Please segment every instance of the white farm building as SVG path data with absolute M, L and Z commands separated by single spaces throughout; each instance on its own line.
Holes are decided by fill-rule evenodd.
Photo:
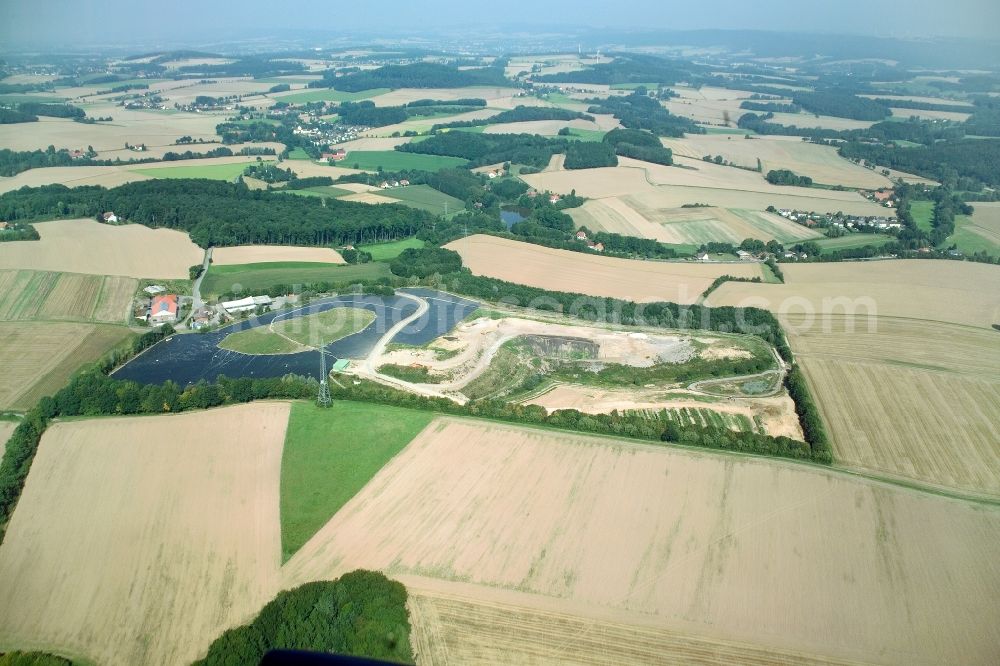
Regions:
M 225 311 L 231 315 L 237 313 L 253 310 L 260 306 L 270 306 L 273 300 L 268 296 L 254 296 L 232 301 L 221 302 L 221 304 Z

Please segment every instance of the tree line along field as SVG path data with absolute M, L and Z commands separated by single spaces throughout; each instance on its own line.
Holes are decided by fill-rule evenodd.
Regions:
M 817 326 L 795 333 L 803 320 L 791 319 L 789 341 L 810 383 L 831 436 L 836 464 L 976 495 L 1000 497 L 1000 424 L 994 416 L 1000 412 L 1000 351 L 994 330 L 941 323 L 884 317 L 874 319 L 838 317 L 825 327 Z

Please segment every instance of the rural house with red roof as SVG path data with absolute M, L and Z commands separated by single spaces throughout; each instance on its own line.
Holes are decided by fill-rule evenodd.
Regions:
M 149 318 L 151 323 L 158 324 L 166 323 L 176 321 L 178 312 L 178 296 L 171 294 L 166 295 L 159 295 L 153 298 Z

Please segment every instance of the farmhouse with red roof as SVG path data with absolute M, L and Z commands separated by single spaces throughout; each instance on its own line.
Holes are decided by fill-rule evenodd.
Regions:
M 150 322 L 158 324 L 176 321 L 178 312 L 178 296 L 171 294 L 155 296 L 152 300 L 150 315 Z

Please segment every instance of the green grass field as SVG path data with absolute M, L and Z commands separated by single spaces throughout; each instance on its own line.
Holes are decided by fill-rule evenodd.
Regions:
M 386 243 L 364 245 L 358 246 L 358 249 L 369 253 L 373 256 L 373 261 L 388 261 L 398 256 L 403 250 L 411 248 L 419 249 L 425 246 L 425 242 L 413 237 L 405 239 Z
M 829 251 L 847 249 L 859 248 L 868 245 L 881 245 L 893 238 L 885 234 L 871 233 L 853 233 L 837 238 L 825 238 L 814 241 L 820 246 L 824 253 Z
M 461 200 L 441 192 L 425 184 L 420 184 L 379 191 L 384 196 L 392 198 L 412 207 L 430 212 L 434 214 L 453 214 L 465 209 L 465 204 Z
M 567 138 L 577 138 L 582 141 L 601 142 L 607 132 L 600 130 L 587 130 L 575 128 L 570 128 L 570 136 Z
M 201 285 L 202 294 L 206 296 L 216 296 L 230 292 L 236 284 L 245 289 L 264 289 L 279 284 L 293 285 L 324 281 L 337 284 L 360 280 L 372 280 L 390 275 L 388 265 L 384 263 L 372 263 L 357 265 L 339 265 L 311 262 L 269 262 L 226 266 L 211 266 Z
M 955 244 L 959 250 L 967 254 L 982 252 L 992 255 L 1000 254 L 1000 235 L 995 228 L 976 224 L 973 218 L 967 215 L 955 215 L 955 232 L 944 243 L 945 247 Z
M 296 160 L 308 160 L 312 158 L 305 150 L 300 147 L 297 147 L 290 151 L 287 159 Z
M 351 151 L 340 164 L 345 167 L 371 171 L 375 171 L 380 168 L 386 171 L 392 172 L 404 170 L 414 170 L 435 171 L 445 168 L 459 167 L 467 164 L 467 160 L 460 158 L 412 153 L 390 150 L 386 151 Z
M 744 135 L 751 134 L 755 134 L 755 133 L 747 130 L 736 128 L 721 127 L 705 125 L 698 125 L 705 130 L 708 135 L 719 134 Z
M 66 97 L 42 94 L 34 94 L 13 93 L 9 94 L 4 94 L 0 95 L 0 103 L 18 103 L 25 102 L 48 103 L 62 103 L 68 101 Z
M 307 91 L 294 93 L 289 95 L 275 96 L 274 99 L 292 104 L 301 104 L 318 101 L 342 102 L 347 101 L 352 102 L 372 98 L 389 92 L 389 88 L 378 88 L 354 93 L 338 91 L 333 89 L 311 89 Z
M 297 402 L 292 405 L 283 452 L 280 485 L 281 524 L 283 559 L 286 560 L 300 548 L 392 458 L 404 448 L 435 417 L 432 413 L 383 405 L 338 401 L 326 410 L 309 403 Z
M 931 221 L 933 214 L 934 202 L 930 201 L 917 200 L 910 202 L 910 212 L 918 228 L 928 232 L 932 231 L 932 225 Z
M 196 178 L 231 181 L 235 179 L 243 173 L 249 162 L 168 167 L 140 169 L 130 169 L 130 171 L 155 178 L 169 179 Z
M 326 311 L 306 316 L 280 320 L 268 326 L 260 326 L 230 334 L 219 343 L 219 348 L 255 355 L 297 353 L 306 347 L 319 348 L 362 330 L 371 324 L 375 319 L 375 314 L 367 309 L 357 308 L 334 308 Z

